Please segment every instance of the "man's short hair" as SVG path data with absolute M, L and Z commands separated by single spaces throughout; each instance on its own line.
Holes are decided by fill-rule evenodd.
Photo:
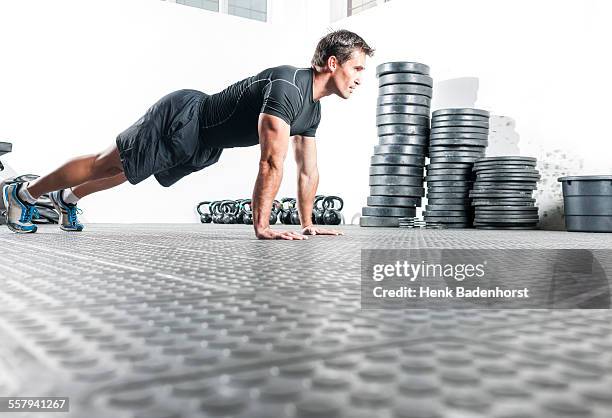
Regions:
M 335 56 L 338 60 L 339 64 L 342 64 L 350 59 L 354 50 L 362 50 L 367 56 L 372 57 L 375 50 L 366 43 L 365 40 L 355 33 L 347 30 L 337 30 L 325 35 L 318 43 L 313 57 L 311 61 L 311 65 L 317 67 L 326 67 L 329 56 Z

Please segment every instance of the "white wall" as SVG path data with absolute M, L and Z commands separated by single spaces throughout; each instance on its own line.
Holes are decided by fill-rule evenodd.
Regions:
M 113 144 L 116 135 L 137 120 L 156 100 L 173 90 L 188 88 L 214 93 L 232 83 L 270 66 L 283 64 L 308 65 L 309 57 L 302 59 L 288 47 L 289 39 L 268 24 L 156 0 L 107 0 L 103 2 L 85 2 L 78 0 L 2 2 L 0 6 L 0 32 L 2 65 L 0 69 L 0 138 L 13 142 L 13 152 L 3 157 L 3 161 L 19 173 L 45 173 L 63 163 L 69 157 L 96 152 Z M 152 178 L 136 186 L 126 184 L 115 189 L 90 196 L 82 201 L 85 220 L 100 222 L 196 222 L 195 204 L 201 199 L 250 197 L 257 170 L 258 148 L 224 150 L 221 163 L 186 178 L 171 188 L 163 188 Z M 286 181 L 281 192 L 290 193 L 293 183 Z
M 554 179 L 561 174 L 612 173 L 609 139 L 606 128 L 608 96 L 612 93 L 612 67 L 605 39 L 612 38 L 608 23 L 611 13 L 604 1 L 472 1 L 436 0 L 425 2 L 394 0 L 335 23 L 333 27 L 355 30 L 378 50 L 370 64 L 361 89 L 348 101 L 333 97 L 322 100 L 323 118 L 319 130 L 320 192 L 345 196 L 347 218 L 360 211 L 368 194 L 368 167 L 373 145 L 377 142 L 375 124 L 376 64 L 391 60 L 412 60 L 430 64 L 435 82 L 433 107 L 473 105 L 493 111 L 497 133 L 492 134 L 491 152 L 504 153 L 514 150 L 540 158 L 545 187 L 539 197 L 542 209 L 551 214 L 560 201 L 560 188 Z M 56 167 L 69 156 L 95 152 L 113 143 L 115 136 L 136 120 L 156 100 L 174 89 L 193 88 L 211 93 L 269 66 L 283 64 L 307 66 L 318 38 L 325 33 L 334 17 L 334 4 L 321 0 L 271 1 L 269 23 L 262 23 L 155 0 L 109 0 L 94 3 L 75 0 L 37 1 L 0 3 L 0 56 L 0 139 L 13 141 L 14 151 L 2 159 L 18 172 L 43 173 Z M 218 164 L 186 178 L 170 189 L 163 188 L 151 179 L 137 186 L 126 185 L 82 200 L 87 220 L 101 222 L 195 222 L 194 204 L 201 199 L 250 196 L 257 168 L 257 148 L 226 150 Z M 295 175 L 290 157 L 280 195 L 295 195 Z

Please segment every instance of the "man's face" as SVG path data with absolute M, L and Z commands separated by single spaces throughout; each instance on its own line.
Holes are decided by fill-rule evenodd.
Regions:
M 361 85 L 361 77 L 362 73 L 365 69 L 366 54 L 360 50 L 356 50 L 351 54 L 351 58 L 339 66 L 335 57 L 330 57 L 330 69 L 332 72 L 332 80 L 335 87 L 335 94 L 347 100 L 360 83 Z

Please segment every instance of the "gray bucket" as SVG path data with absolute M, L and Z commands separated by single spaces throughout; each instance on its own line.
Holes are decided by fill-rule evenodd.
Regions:
M 612 176 L 570 176 L 557 179 L 562 183 L 564 202 L 565 222 L 567 231 L 592 232 L 612 232 Z

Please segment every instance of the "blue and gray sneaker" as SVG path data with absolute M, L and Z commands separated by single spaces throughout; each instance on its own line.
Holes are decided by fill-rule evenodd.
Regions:
M 49 193 L 49 197 L 54 207 L 60 214 L 59 224 L 61 229 L 65 231 L 82 231 L 84 227 L 78 220 L 77 215 L 82 213 L 81 209 L 77 208 L 77 204 L 67 204 L 62 198 L 62 190 Z
M 6 209 L 7 226 L 12 231 L 18 233 L 33 233 L 37 231 L 37 226 L 32 223 L 32 218 L 38 214 L 35 206 L 22 201 L 18 196 L 18 192 L 23 183 L 12 183 L 4 186 L 2 195 Z

